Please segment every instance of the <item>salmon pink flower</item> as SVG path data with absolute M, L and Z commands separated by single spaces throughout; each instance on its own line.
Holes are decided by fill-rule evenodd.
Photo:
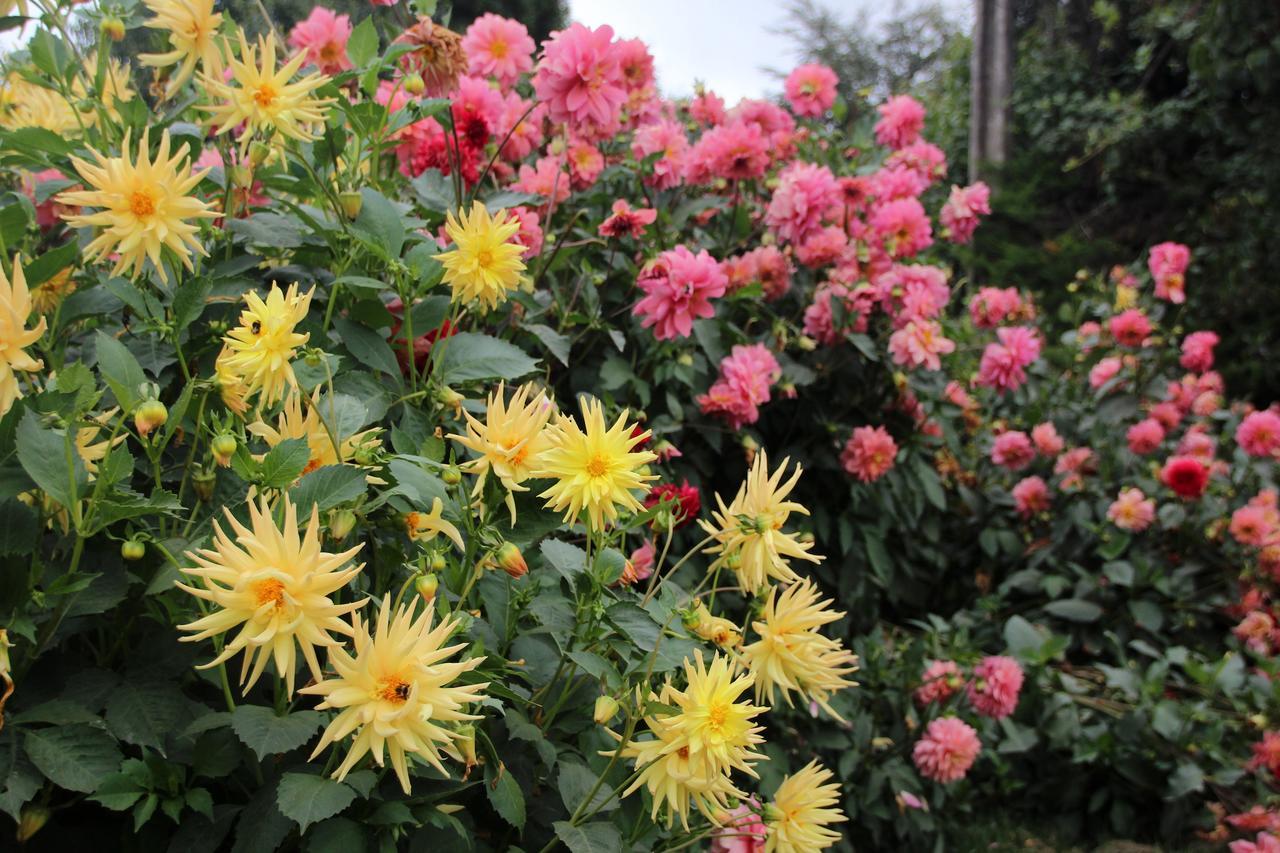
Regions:
M 914 198 L 905 198 L 877 205 L 870 218 L 869 225 L 876 236 L 884 245 L 889 255 L 894 258 L 912 257 L 932 244 L 932 232 L 928 217 L 919 201 Z
M 642 161 L 655 154 L 663 154 L 652 165 L 652 172 L 644 176 L 645 184 L 661 189 L 668 189 L 680 184 L 685 166 L 685 159 L 689 149 L 689 144 L 683 126 L 671 120 L 659 120 L 640 126 L 634 133 L 632 143 L 632 153 L 637 161 Z
M 1214 349 L 1221 339 L 1214 331 L 1198 331 L 1187 335 L 1182 344 L 1180 363 L 1182 367 L 1196 373 L 1203 373 L 1212 369 L 1214 361 Z
M 1012 658 L 1005 656 L 987 656 L 973 669 L 973 677 L 968 686 L 968 697 L 975 710 L 981 715 L 995 719 L 1001 719 L 1008 716 L 1015 710 L 1024 679 L 1024 674 L 1019 664 Z
M 316 5 L 307 18 L 296 25 L 290 34 L 288 40 L 289 45 L 305 54 L 307 61 L 325 74 L 334 75 L 352 67 L 346 48 L 352 31 L 349 15 L 336 15 L 332 10 Z
M 1051 422 L 1044 422 L 1033 428 L 1031 434 L 1032 441 L 1038 454 L 1053 459 L 1063 451 L 1065 445 L 1063 440 L 1056 430 L 1056 426 Z
M 949 660 L 933 660 L 928 663 L 921 677 L 922 684 L 914 692 L 914 697 L 917 703 L 923 706 L 935 702 L 942 702 L 954 695 L 962 684 L 961 672 L 957 664 Z
M 1123 366 L 1121 359 L 1114 357 L 1109 357 L 1101 360 L 1090 370 L 1089 377 L 1090 386 L 1095 389 L 1099 389 L 1113 379 L 1120 371 Z
M 1138 455 L 1150 454 L 1159 448 L 1165 437 L 1165 430 L 1162 424 L 1154 418 L 1149 417 L 1130 427 L 1126 434 L 1127 441 L 1130 451 Z
M 1280 415 L 1269 409 L 1250 413 L 1245 417 L 1237 428 L 1235 435 L 1236 441 L 1247 454 L 1258 457 L 1274 457 L 1280 449 Z
M 1013 471 L 1018 471 L 1026 467 L 1034 460 L 1035 451 L 1029 438 L 1025 432 L 1014 430 L 1009 430 L 995 437 L 990 455 L 991 461 L 995 464 Z
M 593 139 L 607 138 L 619 129 L 621 105 L 626 101 L 625 82 L 613 40 L 614 30 L 607 24 L 593 30 L 575 22 L 566 29 L 554 32 L 543 46 L 543 52 L 532 80 L 538 99 L 547 105 L 551 121 L 568 124 L 582 136 Z
M 969 312 L 973 325 L 978 328 L 995 328 L 1017 316 L 1023 308 L 1023 302 L 1017 289 L 1012 287 L 1006 288 L 982 287 L 970 301 Z
M 1149 255 L 1148 266 L 1155 283 L 1155 294 L 1158 298 L 1167 300 L 1175 304 L 1185 303 L 1185 273 L 1190 261 L 1190 249 L 1181 243 L 1165 242 L 1152 247 Z
M 879 144 L 895 149 L 899 149 L 916 142 L 923 128 L 925 117 L 925 109 L 919 102 L 907 95 L 897 95 L 889 98 L 885 103 L 878 107 L 880 117 L 874 128 L 876 139 Z
M 492 13 L 485 13 L 479 17 L 468 27 L 461 41 L 462 48 L 467 57 L 470 74 L 494 78 L 504 87 L 512 87 L 522 75 L 532 70 L 535 44 L 526 27 L 518 21 Z
M 1025 518 L 1050 509 L 1051 497 L 1046 483 L 1040 476 L 1030 476 L 1019 481 L 1011 490 L 1011 494 L 1014 499 L 1016 511 Z
M 840 457 L 842 466 L 846 472 L 864 482 L 875 482 L 894 466 L 898 449 L 896 442 L 884 427 L 863 426 L 855 428 Z
M 1146 339 L 1152 333 L 1152 325 L 1144 313 L 1139 309 L 1133 308 L 1111 317 L 1109 323 L 1109 331 L 1118 344 L 1129 347 L 1141 347 Z
M 837 75 L 831 68 L 820 64 L 806 64 L 798 67 L 786 78 L 784 86 L 785 94 L 793 112 L 798 116 L 813 117 L 820 117 L 834 104 L 837 95 L 836 88 L 838 81 Z
M 716 262 L 705 249 L 695 255 L 682 245 L 659 256 L 659 262 L 666 275 L 643 276 L 636 282 L 646 295 L 633 307 L 633 314 L 642 318 L 642 328 L 654 327 L 654 335 L 659 340 L 690 337 L 694 319 L 713 317 L 716 311 L 710 300 L 723 296 L 727 286 L 727 278 Z
M 800 243 L 821 227 L 822 217 L 839 199 L 839 188 L 831 171 L 825 166 L 797 161 L 789 165 L 779 174 L 778 183 L 765 214 L 765 222 L 783 241 Z
M 980 181 L 968 187 L 953 186 L 948 201 L 941 210 L 939 217 L 944 229 L 944 236 L 953 243 L 966 244 L 970 241 L 979 223 L 979 216 L 991 214 L 991 210 L 989 201 L 990 193 L 989 186 Z
M 895 363 L 912 367 L 923 367 L 928 370 L 938 370 L 941 366 L 940 356 L 949 354 L 955 350 L 955 343 L 943 335 L 940 324 L 932 320 L 912 320 L 891 335 L 889 343 L 889 351 Z
M 1146 498 L 1143 492 L 1136 488 L 1128 488 L 1121 491 L 1118 497 L 1108 508 L 1107 516 L 1119 529 L 1136 532 L 1144 530 L 1152 524 L 1155 518 L 1155 500 Z
M 781 368 L 775 356 L 762 344 L 734 346 L 730 354 L 721 363 L 719 377 L 706 394 L 698 397 L 697 402 L 704 413 L 722 415 L 735 430 L 757 421 L 759 417 L 758 407 L 769 401 L 771 387 L 781 376 Z
M 601 236 L 616 237 L 628 236 L 637 238 L 643 235 L 646 227 L 656 221 L 656 211 L 651 208 L 632 209 L 626 199 L 617 199 L 612 206 L 612 214 L 599 227 L 598 232 Z
M 955 717 L 943 717 L 933 720 L 927 727 L 925 733 L 913 748 L 913 760 L 920 773 L 927 778 L 946 784 L 960 780 L 967 774 L 981 750 L 981 744 L 975 730 L 967 724 Z

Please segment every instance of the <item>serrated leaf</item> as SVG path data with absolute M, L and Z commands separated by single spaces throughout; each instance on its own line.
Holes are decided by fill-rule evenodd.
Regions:
M 298 773 L 286 773 L 281 777 L 277 795 L 277 806 L 283 815 L 298 823 L 303 833 L 312 824 L 336 815 L 352 803 L 356 796 L 355 791 L 343 784 L 323 776 Z
M 258 706 L 240 705 L 232 713 L 231 726 L 237 737 L 251 749 L 260 759 L 270 755 L 288 752 L 307 743 L 323 723 L 322 715 L 314 711 L 299 711 L 283 716 L 277 716 L 272 709 Z
M 265 455 L 260 466 L 260 481 L 263 486 L 273 488 L 283 488 L 294 483 L 310 461 L 311 452 L 307 440 L 299 438 L 281 441 Z
M 361 191 L 361 210 L 351 227 L 359 235 L 365 239 L 370 246 L 380 251 L 388 259 L 399 259 L 407 231 L 403 219 L 392 203 L 382 194 L 366 186 Z
M 183 715 L 187 701 L 176 687 L 166 683 L 137 684 L 127 681 L 111 693 L 106 706 L 106 719 L 111 731 L 123 742 L 156 749 L 163 755 L 166 736 L 175 730 Z
M 584 551 L 576 546 L 558 540 L 548 539 L 542 542 L 539 549 L 547 564 L 564 577 L 572 582 L 575 577 L 585 571 L 586 565 L 586 555 Z
M 492 763 L 486 765 L 485 774 L 485 786 L 488 799 L 500 816 L 506 821 L 518 829 L 523 829 L 526 818 L 526 809 L 523 793 L 518 783 L 500 761 L 495 770 Z
M 310 517 L 313 504 L 322 512 L 343 503 L 354 501 L 366 492 L 367 487 L 365 471 L 352 465 L 339 464 L 323 466 L 308 473 L 289 491 L 290 499 L 296 507 L 300 518 Z
M 88 475 L 79 454 L 72 451 L 64 431 L 46 428 L 40 425 L 39 418 L 33 411 L 26 411 L 16 431 L 16 445 L 19 462 L 39 487 L 61 505 L 68 506 L 87 493 Z
M 448 338 L 439 366 L 445 385 L 484 379 L 498 379 L 509 380 L 521 377 L 537 369 L 538 361 L 519 348 L 505 341 L 483 334 L 464 332 Z
M 401 375 L 398 363 L 389 343 L 375 331 L 345 318 L 338 318 L 333 322 L 340 341 L 358 361 L 375 370 L 393 377 L 398 381 Z
M 599 779 L 599 775 L 583 764 L 573 761 L 565 761 L 560 764 L 556 786 L 566 809 L 571 815 L 577 811 Z M 586 811 L 607 811 L 618 808 L 620 802 L 611 796 L 611 787 L 607 785 L 600 785 L 593 795 L 590 805 L 585 807 Z
M 570 346 L 570 338 L 543 324 L 529 324 L 522 328 L 534 335 L 561 364 L 567 366 L 569 365 Z
M 352 31 L 347 44 L 347 53 L 354 67 L 361 68 L 368 64 L 377 54 L 378 46 L 378 36 L 372 18 L 366 17 Z
M 553 824 L 557 836 L 572 853 L 618 853 L 622 848 L 622 841 L 619 831 L 612 824 L 603 822 L 594 822 L 575 827 L 567 821 L 558 821 Z
M 103 378 L 111 389 L 122 409 L 126 414 L 130 413 L 140 401 L 139 388 L 147 380 L 137 359 L 124 344 L 100 331 L 95 334 L 95 348 L 97 356 L 97 366 Z
M 71 724 L 27 732 L 25 740 L 26 753 L 38 770 L 57 786 L 82 793 L 91 793 L 120 767 L 123 757 L 114 739 L 102 729 L 85 724 Z

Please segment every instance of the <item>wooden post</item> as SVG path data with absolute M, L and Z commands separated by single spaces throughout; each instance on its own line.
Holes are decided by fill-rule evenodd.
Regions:
M 969 176 L 971 182 L 979 179 L 990 180 L 986 166 L 1002 164 L 1006 160 L 1009 141 L 1009 102 L 1012 85 L 1012 0 L 974 0 L 975 13 L 971 62 L 971 94 Z

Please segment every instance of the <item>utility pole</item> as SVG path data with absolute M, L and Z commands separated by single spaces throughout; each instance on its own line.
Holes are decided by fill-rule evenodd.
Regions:
M 990 182 L 989 167 L 1005 163 L 1009 144 L 1009 104 L 1012 87 L 1012 0 L 974 0 L 975 11 L 971 63 L 971 101 L 969 155 L 969 178 L 971 182 L 981 178 Z

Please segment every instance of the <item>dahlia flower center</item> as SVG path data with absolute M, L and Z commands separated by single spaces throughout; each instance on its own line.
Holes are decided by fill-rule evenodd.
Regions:
M 608 462 L 602 454 L 597 454 L 587 464 L 586 468 L 587 474 L 593 478 L 597 478 L 605 476 L 609 470 Z
M 723 703 L 713 703 L 708 710 L 708 722 L 713 731 L 717 734 L 721 734 L 728 718 L 728 707 Z
M 322 46 L 319 52 L 321 59 L 327 62 L 331 62 L 336 60 L 340 57 L 342 50 L 341 46 L 337 43 L 333 41 L 329 41 Z
M 259 107 L 265 109 L 270 108 L 280 94 L 270 81 L 264 81 L 253 91 L 253 99 Z
M 495 39 L 490 43 L 489 52 L 492 57 L 496 59 L 502 59 L 506 57 L 508 53 L 508 45 L 503 41 L 499 39 Z
M 129 206 L 132 213 L 138 217 L 145 217 L 154 214 L 156 209 L 155 197 L 150 190 L 145 188 L 135 190 L 130 197 Z
M 493 256 L 491 251 L 487 249 L 482 249 L 476 253 L 476 262 L 479 267 L 488 267 L 492 265 L 493 261 Z
M 411 687 L 410 683 L 397 675 L 383 678 L 378 683 L 376 694 L 381 700 L 397 704 L 402 704 L 409 698 Z
M 277 609 L 284 606 L 285 593 L 284 584 L 276 579 L 268 579 L 258 582 L 254 587 L 254 594 L 257 605 L 261 606 L 270 603 Z

